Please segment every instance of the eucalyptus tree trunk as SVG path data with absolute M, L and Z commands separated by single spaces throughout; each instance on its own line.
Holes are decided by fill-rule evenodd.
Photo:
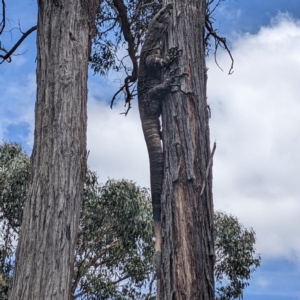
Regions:
M 100 0 L 38 0 L 37 62 L 37 97 L 35 109 L 35 121 L 34 144 L 31 160 L 32 173 L 28 196 L 24 209 L 23 218 L 16 255 L 16 264 L 9 296 L 9 300 L 65 300 L 69 300 L 74 258 L 74 254 L 86 168 L 86 137 L 87 115 L 86 109 L 87 95 L 87 68 L 91 39 L 96 11 Z
M 164 177 L 162 197 L 162 238 L 161 299 L 208 300 L 214 299 L 214 278 L 213 274 L 214 264 L 213 213 L 211 159 L 209 128 L 209 113 L 206 98 L 206 75 L 204 33 L 206 0 L 173 0 L 173 7 L 172 21 L 169 27 L 166 48 L 177 46 L 180 50 L 180 56 L 178 60 L 180 88 L 176 85 L 163 103 L 162 118 L 163 128 L 164 164 Z

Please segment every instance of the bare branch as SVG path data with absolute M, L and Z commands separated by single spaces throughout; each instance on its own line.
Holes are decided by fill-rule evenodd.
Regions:
M 207 15 L 211 17 L 211 16 L 220 4 L 222 2 L 226 0 L 217 0 L 217 2 L 213 8 L 212 10 L 210 7 L 213 2 L 215 2 L 215 0 L 211 0 L 207 2 Z
M 0 35 L 1 35 L 5 27 L 5 0 L 2 0 L 2 19 L 0 23 Z
M 87 292 L 88 291 L 84 290 L 79 293 L 75 295 L 73 295 L 73 299 L 75 299 L 87 293 Z
M 127 275 L 123 277 L 122 277 L 115 281 L 111 282 L 111 283 L 115 285 L 116 284 L 120 283 L 122 281 L 131 277 L 131 275 Z M 84 290 L 82 291 L 77 294 L 73 296 L 73 299 L 75 299 L 81 296 L 82 296 L 88 292 L 85 290 Z
M 11 57 L 12 55 L 20 45 L 26 38 L 29 35 L 38 28 L 36 27 L 38 26 L 34 26 L 32 27 L 24 33 L 23 34 L 16 44 L 10 49 L 12 50 L 7 51 L 6 49 L 1 47 L 0 50 L 1 50 L 6 54 L 4 55 L 0 55 L 0 57 L 2 60 L 0 63 L 1 65 L 6 59 L 9 63 L 11 61 Z
M 231 66 L 228 73 L 230 76 L 233 72 L 232 69 L 233 71 L 234 60 L 230 51 L 227 45 L 226 39 L 224 37 L 220 37 L 216 32 L 216 30 L 214 30 L 212 23 L 209 18 L 209 15 L 207 15 L 206 18 L 205 27 L 208 33 L 206 37 L 205 38 L 205 42 L 206 44 L 208 40 L 211 35 L 214 39 L 215 41 L 215 48 L 214 55 L 215 61 L 218 67 L 223 71 L 223 70 L 219 65 L 216 58 L 216 54 L 219 46 L 223 47 L 227 52 L 229 55 L 231 59 Z
M 129 83 L 137 81 L 138 71 L 138 59 L 136 55 L 136 47 L 134 39 L 127 14 L 127 8 L 124 4 L 123 0 L 113 0 L 114 7 L 118 13 L 118 18 L 119 22 L 124 38 L 128 45 L 128 53 L 133 65 L 132 71 L 131 75 L 127 76 L 124 81 L 124 85 L 116 92 L 112 99 L 111 104 L 111 109 L 117 95 L 122 91 L 125 91 L 126 96 L 125 99 L 125 107 L 128 103 L 128 108 L 125 114 L 126 116 L 131 107 L 130 103 L 132 99 L 132 95 L 130 91 Z
M 102 262 L 98 263 L 96 262 L 113 247 L 119 244 L 121 242 L 118 239 L 116 240 L 109 245 L 105 247 L 101 253 L 97 256 L 95 257 L 89 262 L 88 267 L 93 267 L 91 266 L 97 267 L 102 264 L 103 264 Z
M 114 27 L 118 21 L 116 18 L 109 18 L 105 21 L 114 20 L 114 23 L 108 28 L 104 31 L 102 33 L 103 35 L 111 31 Z
M 110 109 L 111 108 L 113 107 L 113 104 L 118 94 L 122 91 L 123 91 L 123 90 L 125 86 L 125 84 L 123 84 L 120 88 L 114 95 L 111 101 Z

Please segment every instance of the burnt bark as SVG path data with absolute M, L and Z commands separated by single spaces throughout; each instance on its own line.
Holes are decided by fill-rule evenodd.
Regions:
M 28 195 L 24 210 L 23 218 L 16 255 L 16 264 L 10 292 L 9 299 L 14 300 L 58 299 L 65 300 L 69 299 L 74 257 L 74 253 L 86 167 L 86 137 L 87 115 L 86 111 L 87 93 L 87 67 L 95 15 L 100 0 L 38 0 L 37 51 L 37 97 L 35 109 L 35 121 L 34 144 L 31 160 L 32 172 Z
M 206 98 L 206 73 L 204 35 L 206 0 L 174 0 L 174 5 L 172 18 L 165 47 L 170 48 L 178 45 L 181 54 L 178 60 L 180 79 L 180 86 L 175 86 L 162 105 L 163 142 L 164 152 L 164 177 L 162 199 L 162 242 L 161 299 L 209 300 L 214 299 L 214 279 L 213 275 L 214 261 L 212 177 L 209 161 L 211 155 L 210 146 L 208 112 Z

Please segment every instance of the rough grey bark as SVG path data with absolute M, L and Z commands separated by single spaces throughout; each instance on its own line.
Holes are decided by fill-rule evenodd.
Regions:
M 35 121 L 34 144 L 31 160 L 32 172 L 28 196 L 25 206 L 16 255 L 16 264 L 9 299 L 16 300 L 58 299 L 63 300 L 69 299 L 75 247 L 86 166 L 86 132 L 87 116 L 86 112 L 87 90 L 87 66 L 94 20 L 99 0 L 38 0 L 37 62 L 37 99 L 35 109 Z
M 209 300 L 214 299 L 214 281 L 213 277 L 214 259 L 212 182 L 211 170 L 206 177 L 206 171 L 209 167 L 210 153 L 210 145 L 208 120 L 209 116 L 206 98 L 206 72 L 203 33 L 205 22 L 205 16 L 206 0 L 174 0 L 172 20 L 169 27 L 168 36 L 166 44 L 167 48 L 178 46 L 181 52 L 178 62 L 181 74 L 188 74 L 180 79 L 180 89 L 176 89 L 168 95 L 162 106 L 163 141 L 164 149 L 164 177 L 162 197 L 162 242 L 161 299 Z

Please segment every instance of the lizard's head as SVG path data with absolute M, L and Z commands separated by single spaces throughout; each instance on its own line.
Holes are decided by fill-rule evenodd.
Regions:
M 169 20 L 170 22 L 171 13 L 173 9 L 173 4 L 169 3 L 164 7 L 154 16 L 153 21 L 160 24 L 168 26 Z
M 171 13 L 173 8 L 173 4 L 169 3 L 158 12 L 154 17 L 150 24 L 149 28 L 151 28 L 151 33 L 150 33 L 155 39 L 160 38 L 161 38 L 163 34 L 164 34 L 168 27 L 169 21 L 170 23 Z

